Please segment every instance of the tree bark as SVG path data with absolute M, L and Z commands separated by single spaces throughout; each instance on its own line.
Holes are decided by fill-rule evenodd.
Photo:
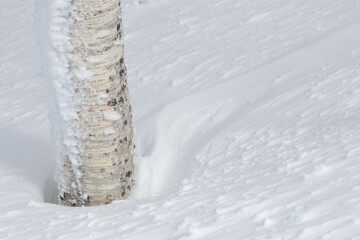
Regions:
M 76 110 L 74 120 L 68 122 L 62 127 L 74 130 L 67 132 L 72 134 L 75 141 L 68 141 L 64 137 L 61 146 L 61 151 L 62 164 L 59 184 L 61 205 L 70 206 L 89 206 L 109 203 L 115 200 L 123 199 L 128 197 L 134 182 L 133 160 L 134 156 L 133 131 L 131 108 L 127 80 L 127 73 L 124 61 L 124 51 L 120 0 L 71 0 L 71 9 L 68 17 L 72 20 L 68 29 L 68 33 L 70 45 L 68 69 L 73 87 L 69 87 L 74 99 L 74 106 Z

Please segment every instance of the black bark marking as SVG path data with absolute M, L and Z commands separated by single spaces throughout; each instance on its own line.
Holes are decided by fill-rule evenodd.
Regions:
M 110 100 L 107 104 L 109 106 L 115 106 L 117 104 L 117 100 L 115 99 Z

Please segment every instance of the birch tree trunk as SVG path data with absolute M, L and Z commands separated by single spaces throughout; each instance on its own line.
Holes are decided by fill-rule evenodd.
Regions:
M 89 206 L 109 203 L 115 200 L 127 198 L 134 183 L 133 159 L 134 155 L 132 115 L 128 90 L 126 68 L 124 62 L 124 54 L 121 12 L 121 0 L 61 0 L 68 2 L 67 15 L 62 12 L 62 18 L 70 19 L 63 27 L 66 37 L 68 51 L 60 51 L 59 59 L 68 59 L 66 64 L 68 80 L 62 83 L 62 93 L 56 92 L 60 96 L 66 89 L 67 101 L 59 101 L 59 110 L 62 117 L 61 126 L 60 148 L 61 162 L 59 182 L 60 198 L 61 205 L 72 206 Z M 65 106 L 71 106 L 74 111 L 67 111 Z M 58 26 L 62 26 L 61 22 Z

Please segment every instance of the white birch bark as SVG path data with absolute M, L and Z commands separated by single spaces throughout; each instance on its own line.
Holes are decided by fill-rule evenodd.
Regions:
M 66 89 L 67 99 L 63 101 L 59 100 L 58 108 L 62 117 L 61 130 L 59 141 L 61 160 L 59 184 L 61 205 L 74 206 L 89 206 L 109 203 L 115 200 L 127 198 L 134 182 L 133 158 L 134 154 L 132 116 L 128 90 L 126 68 L 124 64 L 124 53 L 121 14 L 121 0 L 62 0 L 69 2 L 68 14 L 62 13 L 61 17 L 69 20 L 67 27 L 64 26 L 68 51 L 59 51 L 58 59 L 69 59 L 66 64 L 68 80 L 62 83 L 62 89 Z M 66 106 L 72 106 L 72 113 L 66 110 Z M 57 95 L 65 94 L 58 91 Z

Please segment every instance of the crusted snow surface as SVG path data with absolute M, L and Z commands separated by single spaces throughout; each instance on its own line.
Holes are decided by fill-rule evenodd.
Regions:
M 43 81 L 47 98 L 42 100 L 48 103 L 50 125 L 52 130 L 53 138 L 57 144 L 58 168 L 57 178 L 58 184 L 58 191 L 61 196 L 67 190 L 62 188 L 68 185 L 60 175 L 63 170 L 64 160 L 66 157 L 71 163 L 72 171 L 75 175 L 76 183 L 71 184 L 81 192 L 81 184 L 80 179 L 82 174 L 79 168 L 82 164 L 81 153 L 78 142 L 80 133 L 76 124 L 78 116 L 77 112 L 78 107 L 81 103 L 75 97 L 75 90 L 78 83 L 70 73 L 70 60 L 72 48 L 69 40 L 70 31 L 70 27 L 73 21 L 69 16 L 71 6 L 69 1 L 55 0 L 40 0 L 34 3 L 37 3 L 37 8 L 34 14 L 38 33 L 38 45 L 41 45 L 40 52 L 43 56 L 39 59 L 43 61 L 42 65 Z M 73 69 L 73 73 L 76 78 L 82 80 L 86 79 L 89 75 L 85 69 Z
M 57 0 L 37 0 L 37 10 L 35 13 L 39 35 L 38 40 L 40 46 L 42 64 L 43 80 L 47 97 L 46 101 L 48 104 L 50 125 L 53 131 L 54 139 L 57 145 L 58 158 L 58 172 L 57 176 L 58 186 L 58 191 L 61 197 L 64 192 L 69 192 L 65 188 L 69 185 L 62 177 L 63 168 L 65 159 L 71 162 L 72 173 L 74 173 L 76 182 L 72 183 L 72 187 L 82 193 L 81 180 L 82 172 L 80 168 L 82 164 L 82 150 L 78 141 L 82 136 L 83 132 L 77 124 L 79 107 L 82 103 L 76 96 L 76 90 L 81 83 L 92 76 L 92 73 L 88 71 L 78 62 L 76 62 L 77 67 L 75 69 L 71 59 L 73 48 L 70 42 L 71 28 L 76 17 L 75 12 L 69 1 Z
M 37 41 L 37 33 L 43 24 L 34 21 L 39 11 L 35 6 L 36 0 L 2 0 L 0 10 L 0 82 L 0 239 L 183 239 L 360 239 L 360 64 L 360 2 L 356 0 L 340 1 L 318 0 L 242 0 L 160 0 L 135 1 L 129 0 L 124 1 L 125 50 L 136 131 L 139 158 L 136 165 L 137 185 L 131 199 L 120 201 L 104 206 L 84 208 L 70 208 L 53 204 L 56 185 L 52 182 L 54 172 L 55 148 L 48 132 L 47 111 L 44 94 L 56 94 L 40 80 L 45 73 L 41 71 L 38 48 L 44 41 Z M 68 139 L 67 144 L 76 146 L 72 139 Z

